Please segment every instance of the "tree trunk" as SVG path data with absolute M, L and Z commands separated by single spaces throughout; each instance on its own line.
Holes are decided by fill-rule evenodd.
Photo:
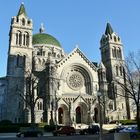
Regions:
M 135 106 L 137 107 L 137 113 L 136 118 L 138 129 L 139 133 L 140 131 L 140 114 L 139 109 L 140 111 L 139 105 Z
M 31 107 L 31 123 L 35 123 L 35 116 L 34 107 Z

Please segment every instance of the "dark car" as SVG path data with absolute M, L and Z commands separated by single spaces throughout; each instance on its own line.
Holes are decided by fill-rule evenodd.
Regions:
M 100 130 L 98 125 L 93 125 L 91 126 L 90 126 L 86 129 L 80 130 L 80 135 L 91 134 L 98 134 Z
M 117 133 L 124 129 L 124 126 L 118 126 L 114 128 L 109 130 L 109 133 L 116 133 L 117 131 Z
M 37 128 L 29 128 L 26 130 L 22 131 L 16 134 L 18 135 L 15 136 L 20 137 L 38 137 L 43 136 L 43 132 Z
M 62 135 L 66 134 L 64 135 L 72 135 L 76 133 L 75 129 L 73 128 L 75 127 L 67 126 L 63 126 L 65 127 L 61 127 L 60 129 L 53 131 L 53 135 L 55 136 Z

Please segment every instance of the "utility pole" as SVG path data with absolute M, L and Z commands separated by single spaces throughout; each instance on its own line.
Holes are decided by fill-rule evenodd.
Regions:
M 102 128 L 102 124 L 103 126 L 102 121 L 102 116 L 101 105 L 100 98 L 102 95 L 102 93 L 101 92 L 97 92 L 97 95 L 99 107 L 98 106 L 99 110 L 99 119 L 100 129 L 99 136 L 99 140 L 102 140 L 102 133 L 103 135 Z

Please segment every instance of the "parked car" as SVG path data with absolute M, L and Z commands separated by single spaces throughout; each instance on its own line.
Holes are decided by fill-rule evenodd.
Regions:
M 38 137 L 43 136 L 43 132 L 37 128 L 33 127 L 31 127 L 26 130 L 22 131 L 16 134 L 18 135 L 15 136 L 20 137 Z
M 131 139 L 135 138 L 133 139 L 138 138 L 140 138 L 140 132 L 138 132 L 138 129 L 136 125 L 134 126 L 125 127 L 124 129 L 123 129 L 118 132 L 121 132 L 126 133 L 124 132 L 129 133 L 130 133 L 130 137 Z
M 54 131 L 53 132 L 54 137 L 55 136 L 62 135 L 66 134 L 64 135 L 72 135 L 76 133 L 75 129 L 73 128 L 75 127 L 68 126 L 64 126 L 59 129 Z
M 93 125 L 91 126 L 90 126 L 86 129 L 80 130 L 80 135 L 91 134 L 98 134 L 100 130 L 98 125 Z
M 125 128 L 124 126 L 118 126 L 114 128 L 109 130 L 109 133 L 116 133 L 117 131 L 117 133 Z
M 137 126 L 128 126 L 130 127 L 125 127 L 121 130 L 118 132 L 135 132 L 133 133 L 138 132 L 138 130 Z

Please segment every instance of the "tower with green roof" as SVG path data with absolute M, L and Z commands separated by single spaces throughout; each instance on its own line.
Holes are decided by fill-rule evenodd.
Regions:
M 16 89 L 14 88 L 17 87 L 21 90 L 20 93 L 21 91 L 24 95 L 24 88 L 22 83 L 24 83 L 24 81 L 25 71 L 33 69 L 32 68 L 32 28 L 33 30 L 32 24 L 32 20 L 27 17 L 27 14 L 25 9 L 24 4 L 21 4 L 20 8 L 18 12 L 17 16 L 12 17 L 11 22 L 10 30 L 9 35 L 9 44 L 8 59 L 7 70 L 8 88 L 7 88 L 9 95 L 8 93 L 7 110 L 7 116 L 9 117 L 8 119 L 14 122 L 19 122 L 24 120 L 24 117 L 21 112 L 23 111 L 23 100 L 20 99 Z M 21 104 L 21 111 L 19 112 L 17 108 L 18 108 L 19 104 Z M 11 101 L 11 97 L 13 97 L 12 99 Z M 11 94 L 16 93 L 13 95 Z
M 32 28 L 33 30 L 32 20 L 27 17 L 27 14 L 23 3 L 22 3 L 19 9 L 17 16 L 14 16 L 12 19 L 10 31 L 9 36 L 10 36 L 9 45 L 8 60 L 8 65 L 7 74 L 10 75 L 14 75 L 18 76 L 23 74 L 19 72 L 17 73 L 12 73 L 12 71 L 15 71 L 20 68 L 21 70 L 22 68 L 24 69 L 26 65 L 26 68 L 31 69 L 32 57 Z M 17 59 L 17 63 L 13 62 L 12 63 L 13 56 L 15 60 L 16 59 Z

